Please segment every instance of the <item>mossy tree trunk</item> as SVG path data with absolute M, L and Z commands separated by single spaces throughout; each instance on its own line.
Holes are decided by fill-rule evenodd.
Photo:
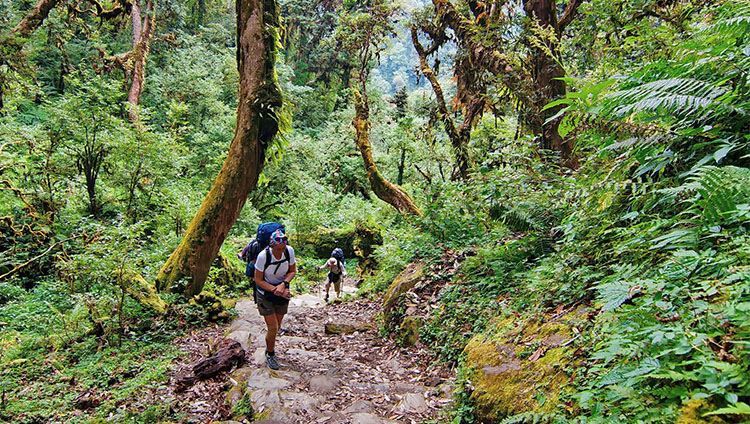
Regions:
M 542 111 L 543 107 L 550 102 L 564 97 L 566 93 L 566 83 L 560 78 L 565 77 L 565 71 L 560 62 L 558 47 L 559 41 L 550 42 L 547 50 L 536 46 L 531 48 L 530 69 L 533 85 L 533 91 L 531 97 L 532 106 L 529 112 L 529 126 L 534 133 L 541 135 L 542 148 L 559 152 L 563 165 L 576 169 L 579 163 L 574 155 L 572 139 L 564 140 L 559 133 L 560 118 L 545 122 L 559 112 L 561 105 Z M 565 28 L 573 18 L 582 0 L 575 0 L 569 1 L 564 13 L 558 21 L 557 8 L 554 0 L 524 0 L 524 8 L 527 16 L 533 18 L 540 27 L 545 29 L 551 28 L 559 40 Z
M 131 12 L 133 33 L 133 47 L 131 53 L 132 64 L 131 77 L 131 83 L 128 95 L 129 110 L 128 112 L 130 121 L 134 123 L 139 122 L 138 106 L 145 82 L 145 71 L 146 61 L 150 48 L 150 44 L 154 31 L 155 19 L 154 0 L 147 0 L 144 11 L 145 17 L 141 16 L 140 0 L 133 0 Z
M 378 169 L 373 157 L 372 148 L 369 137 L 369 108 L 365 84 L 361 84 L 361 92 L 356 89 L 353 90 L 354 96 L 355 116 L 352 122 L 354 126 L 356 135 L 356 143 L 363 159 L 369 182 L 373 191 L 377 197 L 396 208 L 400 213 L 405 214 L 421 215 L 421 212 L 411 198 L 403 189 L 384 178 Z
M 275 46 L 279 24 L 278 7 L 274 0 L 237 0 L 237 13 L 238 43 L 237 58 L 240 77 L 239 100 L 235 133 L 226 159 L 210 190 L 188 228 L 180 244 L 161 269 L 157 278 L 157 287 L 161 290 L 182 291 L 189 296 L 201 292 L 210 266 L 231 227 L 235 222 L 251 190 L 256 186 L 264 162 L 266 146 L 278 132 L 278 113 L 281 106 L 281 96 L 274 74 Z
M 25 38 L 32 34 L 42 24 L 49 14 L 52 9 L 58 4 L 58 0 L 39 0 L 35 6 L 16 26 L 12 31 L 12 34 L 17 37 Z
M 468 150 L 468 145 L 474 124 L 484 111 L 485 101 L 482 95 L 472 98 L 468 106 L 463 109 L 463 121 L 458 127 L 451 117 L 445 99 L 442 88 L 435 73 L 428 62 L 428 55 L 432 52 L 436 52 L 441 40 L 436 40 L 434 45 L 427 50 L 419 43 L 417 28 L 412 26 L 411 31 L 412 42 L 419 57 L 420 71 L 429 82 L 435 95 L 438 111 L 438 115 L 451 142 L 455 160 L 453 179 L 466 179 L 471 165 L 471 161 Z
M 565 95 L 566 89 L 565 83 L 557 78 L 566 76 L 561 64 L 557 45 L 566 28 L 574 19 L 580 5 L 586 0 L 568 0 L 560 15 L 556 0 L 523 0 L 524 13 L 542 29 L 552 29 L 558 40 L 549 40 L 550 48 L 540 48 L 525 40 L 529 46 L 529 56 L 521 66 L 508 60 L 504 45 L 498 44 L 490 47 L 478 41 L 487 27 L 480 24 L 488 15 L 484 14 L 476 15 L 476 22 L 463 16 L 450 0 L 432 0 L 439 22 L 452 30 L 459 44 L 466 51 L 469 63 L 475 68 L 482 68 L 494 75 L 523 105 L 525 109 L 523 116 L 524 123 L 531 132 L 540 137 L 542 147 L 559 152 L 562 165 L 575 168 L 578 164 L 573 154 L 573 140 L 564 140 L 558 132 L 559 120 L 554 120 L 545 124 L 546 120 L 558 112 L 560 107 L 541 111 L 544 105 Z

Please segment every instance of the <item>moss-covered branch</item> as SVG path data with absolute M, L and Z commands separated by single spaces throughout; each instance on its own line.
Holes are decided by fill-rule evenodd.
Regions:
M 408 194 L 401 188 L 385 179 L 378 170 L 373 157 L 372 148 L 369 138 L 369 107 L 367 103 L 366 92 L 364 97 L 358 90 L 353 90 L 354 95 L 355 115 L 353 122 L 356 134 L 356 143 L 363 159 L 366 171 L 373 191 L 377 197 L 393 206 L 401 213 L 417 215 L 421 215 L 422 213 Z

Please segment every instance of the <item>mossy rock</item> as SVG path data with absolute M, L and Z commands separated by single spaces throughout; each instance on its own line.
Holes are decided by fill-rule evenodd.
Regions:
M 234 303 L 221 298 L 211 291 L 204 291 L 199 294 L 192 297 L 189 303 L 202 306 L 205 310 L 207 315 L 206 316 L 209 321 L 221 321 L 228 320 L 231 316 L 228 310 Z
M 230 379 L 237 382 L 226 392 L 225 401 L 230 410 L 232 419 L 244 422 L 249 421 L 253 421 L 255 413 L 252 403 L 252 391 L 247 388 L 247 381 L 252 371 L 250 368 L 240 368 L 231 373 Z
M 421 280 L 424 275 L 424 263 L 420 262 L 416 262 L 408 265 L 392 282 L 386 292 L 383 299 L 383 311 L 385 323 L 388 328 L 395 329 L 400 325 L 401 315 L 399 308 L 401 296 L 415 287 L 416 284 Z
M 376 246 L 382 244 L 383 240 L 380 228 L 373 225 L 359 222 L 354 225 L 337 229 L 332 229 L 320 227 L 314 231 L 305 233 L 299 233 L 293 241 L 298 249 L 313 254 L 317 257 L 324 258 L 328 257 L 334 248 L 339 247 L 344 251 L 345 257 L 350 258 L 356 257 L 362 259 L 369 258 L 372 254 Z
M 577 311 L 551 321 L 548 317 L 521 323 L 515 316 L 494 322 L 485 334 L 473 336 L 465 348 L 468 376 L 474 387 L 471 397 L 479 422 L 495 422 L 507 416 L 527 412 L 552 412 L 559 406 L 561 394 L 574 390 L 572 379 L 567 370 L 574 368 L 578 360 L 574 355 L 574 349 L 568 344 L 575 336 L 573 328 L 583 324 L 586 315 Z
M 423 318 L 416 316 L 408 316 L 404 318 L 399 330 L 397 338 L 400 345 L 405 346 L 415 346 L 419 340 L 419 333 L 423 323 Z

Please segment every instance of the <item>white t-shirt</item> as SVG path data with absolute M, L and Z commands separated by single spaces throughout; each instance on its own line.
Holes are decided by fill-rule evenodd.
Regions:
M 284 260 L 284 253 L 282 250 L 281 256 L 277 258 L 273 256 L 271 249 L 265 249 L 258 254 L 255 264 L 255 269 L 264 273 L 264 280 L 268 283 L 275 286 L 282 283 L 286 274 L 287 274 L 291 265 L 296 264 L 294 249 L 290 246 L 285 247 L 289 252 L 289 261 L 285 261 L 279 265 L 274 264 L 272 263 Z M 268 270 L 264 268 L 266 261 L 267 251 L 271 256 L 272 258 L 269 262 Z M 258 286 L 258 291 L 262 294 L 266 293 Z

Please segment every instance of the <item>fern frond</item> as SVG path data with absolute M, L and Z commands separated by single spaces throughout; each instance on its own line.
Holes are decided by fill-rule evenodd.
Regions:
M 522 232 L 533 230 L 539 231 L 547 229 L 553 225 L 554 217 L 550 215 L 548 210 L 542 209 L 537 205 L 530 202 L 520 202 L 512 206 L 502 214 L 502 222 L 512 230 Z
M 612 102 L 617 105 L 613 111 L 614 116 L 622 117 L 641 112 L 663 112 L 680 117 L 703 118 L 706 109 L 710 106 L 719 106 L 717 99 L 726 94 L 729 90 L 712 82 L 689 78 L 669 78 L 646 83 L 629 89 L 613 92 L 608 98 Z
M 709 25 L 701 30 L 698 34 L 721 34 L 724 36 L 731 36 L 737 38 L 747 37 L 750 26 L 750 8 L 733 11 L 735 12 L 735 16 L 720 20 L 713 24 Z
M 688 184 L 693 183 L 700 196 L 695 201 L 695 205 L 701 209 L 703 218 L 707 225 L 712 225 L 726 223 L 732 213 L 738 210 L 738 205 L 750 203 L 750 169 L 731 166 L 720 167 L 706 166 L 698 170 L 695 176 L 691 177 Z

